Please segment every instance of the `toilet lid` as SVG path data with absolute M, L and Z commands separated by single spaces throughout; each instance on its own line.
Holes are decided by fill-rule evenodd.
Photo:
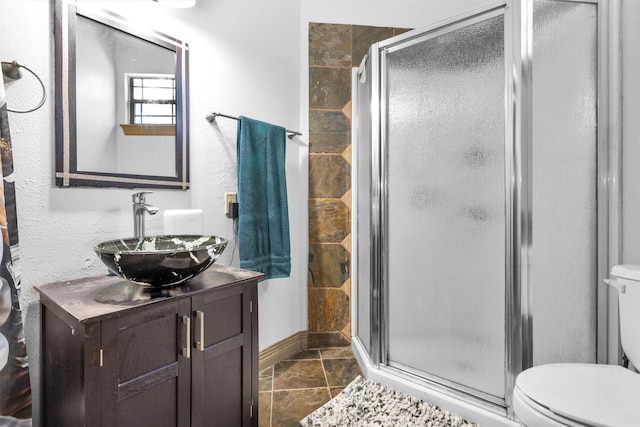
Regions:
M 611 275 L 619 278 L 623 278 L 638 281 L 640 281 L 640 265 L 615 265 L 611 271 Z
M 549 364 L 531 368 L 521 373 L 516 380 L 516 386 L 528 397 L 537 403 L 562 416 L 585 424 L 601 427 L 617 427 L 640 426 L 640 375 L 619 366 L 586 364 Z

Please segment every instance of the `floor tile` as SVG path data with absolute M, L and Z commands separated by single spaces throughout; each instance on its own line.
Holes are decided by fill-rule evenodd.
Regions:
M 306 349 L 308 350 L 303 350 L 292 356 L 288 359 L 286 360 L 308 359 L 320 359 L 320 350 L 318 349 Z
M 259 371 L 259 378 L 268 377 L 272 377 L 273 375 L 273 366 L 269 366 L 271 367 L 268 367 Z
M 338 395 L 341 391 L 345 389 L 345 387 L 330 387 L 329 390 L 332 398 Z
M 290 360 L 277 363 L 274 367 L 274 375 L 273 390 L 279 390 L 298 389 L 302 388 L 325 387 L 327 386 L 321 360 Z
M 320 349 L 321 357 L 324 359 L 349 358 L 354 357 L 352 351 L 350 347 L 339 347 L 337 348 L 332 348 Z
M 259 395 L 258 417 L 259 427 L 271 427 L 271 418 L 272 398 L 273 392 L 260 392 Z
M 273 391 L 273 405 L 271 419 L 272 426 L 285 427 L 300 427 L 299 421 L 312 412 L 330 400 L 329 390 L 326 388 L 317 388 L 297 390 Z
M 259 390 L 260 392 L 273 390 L 273 365 L 271 367 L 264 369 L 259 372 Z
M 357 377 L 361 372 L 355 358 L 349 358 L 347 359 L 331 359 L 323 360 L 324 367 L 326 372 L 327 382 L 330 387 L 345 387 Z
M 327 402 L 341 392 L 360 372 L 350 347 L 331 347 L 306 349 L 271 367 L 259 371 L 259 427 L 299 427 L 299 421 L 313 411 Z

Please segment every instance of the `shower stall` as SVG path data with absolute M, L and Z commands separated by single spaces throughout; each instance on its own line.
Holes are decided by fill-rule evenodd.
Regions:
M 599 31 L 601 5 L 594 1 L 524 0 L 500 2 L 372 45 L 354 78 L 353 244 L 353 348 L 367 376 L 475 419 L 511 417 L 511 395 L 517 374 L 528 367 L 546 362 L 605 362 L 602 322 L 606 300 L 601 279 L 607 275 L 608 147 L 598 131 L 602 73 Z

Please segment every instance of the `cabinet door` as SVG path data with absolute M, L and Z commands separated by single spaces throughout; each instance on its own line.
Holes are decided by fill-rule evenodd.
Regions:
M 92 322 L 82 324 L 61 310 L 41 305 L 42 331 L 42 352 L 41 356 L 42 370 L 42 426 L 47 427 L 68 426 L 100 427 L 100 414 L 101 399 L 100 394 L 100 322 Z M 2 393 L 2 384 L 0 384 L 0 393 Z
M 129 314 L 103 321 L 102 338 L 103 357 L 102 378 L 103 405 L 102 426 L 188 427 L 190 423 L 190 364 L 188 351 L 182 352 L 182 349 L 191 347 L 188 342 L 190 331 L 190 300 L 185 298 L 172 301 L 159 303 L 133 311 Z
M 252 297 L 255 290 L 255 282 L 242 285 L 215 290 L 192 297 L 192 306 L 194 322 L 194 350 L 192 362 L 192 427 L 216 427 L 257 426 L 257 407 L 252 406 L 254 399 L 256 405 L 257 386 L 252 383 L 257 375 L 257 358 L 253 353 L 258 348 L 251 343 L 257 333 L 257 306 L 252 310 Z

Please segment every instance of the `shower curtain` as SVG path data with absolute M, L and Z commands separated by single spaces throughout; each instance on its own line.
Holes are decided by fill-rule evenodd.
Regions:
M 0 245 L 0 412 L 0 426 L 23 426 L 31 424 L 31 392 L 26 345 L 19 299 L 20 283 L 17 219 L 16 210 L 12 152 L 4 84 L 0 84 L 0 153 L 3 178 L 0 182 L 0 228 L 2 235 L 2 245 Z

